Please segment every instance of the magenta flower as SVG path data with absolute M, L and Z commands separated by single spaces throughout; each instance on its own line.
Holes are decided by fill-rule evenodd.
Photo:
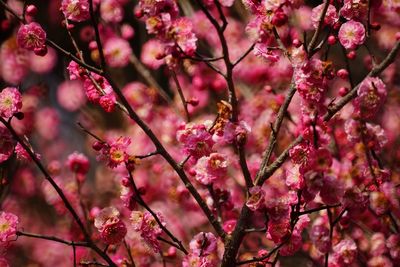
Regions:
M 122 1 L 116 0 L 102 0 L 101 2 L 100 9 L 100 13 L 103 20 L 110 23 L 117 23 L 121 22 L 124 16 L 124 10 L 122 5 L 121 4 Z
M 155 252 L 159 252 L 161 248 L 160 249 L 160 244 L 158 238 L 163 232 L 161 228 L 154 218 L 149 212 L 145 211 L 144 213 L 139 211 L 133 211 L 130 218 L 135 231 L 139 232 L 141 236 L 144 240 Z M 163 217 L 161 213 L 157 212 L 157 216 L 160 220 L 165 227 L 166 224 Z
M 253 186 L 249 191 L 250 195 L 246 203 L 246 206 L 253 211 L 259 210 L 260 208 L 264 207 L 265 203 L 265 193 L 262 188 L 258 186 Z
M 214 143 L 212 136 L 206 129 L 205 125 L 201 124 L 188 124 L 180 127 L 180 128 L 177 132 L 177 140 L 183 144 L 184 150 L 185 153 L 192 156 L 197 160 L 203 156 L 207 156 L 211 154 Z
M 354 19 L 359 20 L 357 21 L 362 21 L 366 18 L 368 11 L 368 1 L 358 0 L 344 0 L 344 4 L 340 10 L 340 15 L 349 20 Z
M 349 264 L 353 263 L 357 255 L 357 246 L 355 242 L 351 239 L 344 239 L 334 246 L 333 249 L 334 253 L 333 254 L 333 258 L 340 264 L 346 265 Z
M 77 173 L 77 174 L 86 175 L 89 170 L 90 165 L 89 160 L 84 154 L 76 152 L 75 152 L 71 154 L 70 154 L 67 159 L 66 164 L 71 171 Z
M 200 182 L 201 184 L 206 185 L 212 184 L 213 182 L 222 178 L 226 175 L 227 169 L 227 160 L 225 156 L 221 154 L 217 153 L 211 153 L 210 156 L 205 156 L 200 158 L 194 168 L 196 173 L 196 180 Z
M 17 88 L 12 87 L 8 87 L 3 89 L 0 93 L 0 116 L 4 118 L 10 118 L 16 113 L 20 111 L 22 107 L 22 98 L 21 94 Z
M 365 29 L 362 23 L 352 20 L 351 20 L 347 22 L 343 24 L 342 24 L 339 30 L 338 35 L 340 43 L 347 49 L 355 49 L 359 46 L 363 44 L 366 38 L 365 31 Z
M 61 4 L 61 10 L 66 18 L 72 21 L 81 22 L 86 20 L 89 19 L 90 15 L 89 10 L 89 4 L 88 0 L 63 0 Z
M 7 242 L 15 238 L 16 233 L 19 220 L 17 216 L 11 213 L 6 213 L 8 212 L 1 211 L 0 214 L 0 242 Z
M 324 24 L 326 25 L 333 26 L 339 19 L 338 13 L 334 5 L 329 4 L 324 20 Z M 318 28 L 319 20 L 321 15 L 325 4 L 324 3 L 319 5 L 312 9 L 311 17 L 312 25 L 314 28 Z
M 132 50 L 128 42 L 125 40 L 121 38 L 114 37 L 107 40 L 104 45 L 104 52 L 106 59 L 107 63 L 111 67 L 124 67 L 129 63 L 130 55 L 132 54 Z
M 316 224 L 312 226 L 310 234 L 310 238 L 313 243 L 318 250 L 322 253 L 326 253 L 330 250 L 331 246 L 330 233 L 329 228 L 325 226 L 322 224 Z
M 98 230 L 103 241 L 107 244 L 115 244 L 121 242 L 127 233 L 127 229 L 124 223 L 120 219 L 120 214 L 118 210 L 114 207 L 108 207 L 103 209 L 99 212 L 95 218 L 94 225 Z
M 31 23 L 23 25 L 19 28 L 17 35 L 17 42 L 19 47 L 29 50 L 33 51 L 36 55 L 43 56 L 47 53 L 46 42 L 46 33 L 39 24 L 35 22 L 31 22 Z
M 387 95 L 387 91 L 385 85 L 381 79 L 377 77 L 368 77 L 361 83 L 357 91 L 357 96 L 353 103 L 355 108 L 355 112 L 362 118 L 371 118 L 375 116 L 386 99 Z
M 210 233 L 201 232 L 196 235 L 192 239 L 189 244 L 190 249 L 192 254 L 199 256 L 206 256 L 216 252 L 217 246 L 217 240 L 215 236 L 211 233 Z

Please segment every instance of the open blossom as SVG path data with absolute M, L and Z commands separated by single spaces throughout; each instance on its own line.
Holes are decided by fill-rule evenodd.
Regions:
M 4 118 L 11 118 L 15 113 L 19 112 L 22 107 L 22 97 L 18 89 L 13 87 L 8 87 L 3 89 L 0 93 L 0 116 Z
M 141 61 L 147 66 L 152 69 L 157 69 L 165 63 L 164 59 L 159 59 L 160 56 L 163 55 L 164 51 L 164 47 L 162 43 L 159 40 L 155 39 L 150 39 L 150 40 L 143 44 L 142 48 L 141 57 Z
M 367 15 L 368 11 L 368 1 L 362 0 L 344 0 L 344 4 L 340 10 L 340 15 L 349 20 L 354 19 L 361 21 L 365 19 Z
M 351 239 L 345 239 L 336 244 L 333 248 L 333 257 L 335 261 L 339 264 L 342 264 L 339 266 L 347 265 L 353 263 L 356 258 L 357 254 L 357 246 L 353 240 Z
M 33 51 L 37 55 L 43 56 L 47 53 L 46 42 L 46 33 L 43 29 L 39 24 L 35 22 L 31 22 L 31 23 L 23 25 L 19 28 L 17 35 L 17 42 L 20 47 L 29 50 Z
M 88 0 L 63 0 L 61 5 L 61 9 L 65 17 L 70 20 L 78 22 L 84 21 L 88 19 L 89 19 L 90 15 L 89 10 L 89 4 Z
M 90 165 L 89 160 L 84 154 L 76 152 L 75 152 L 71 154 L 70 154 L 67 159 L 66 164 L 71 171 L 76 173 L 79 174 L 86 175 L 89 170 Z
M 376 77 L 369 77 L 365 79 L 360 85 L 357 91 L 357 96 L 353 103 L 354 103 L 355 111 L 357 114 L 363 118 L 371 118 L 375 116 L 386 99 L 387 93 L 386 86 L 380 78 Z
M 316 223 L 311 227 L 310 238 L 311 240 L 315 246 L 321 253 L 325 253 L 329 251 L 331 247 L 330 233 L 329 228 L 322 224 Z
M 167 50 L 169 45 L 173 47 L 178 46 L 177 52 L 181 50 L 187 55 L 193 55 L 196 49 L 196 45 L 197 39 L 193 31 L 193 27 L 192 23 L 189 19 L 185 18 L 179 18 L 173 22 L 170 30 L 167 35 L 167 38 L 171 38 L 171 42 L 167 42 Z
M 215 236 L 211 233 L 200 232 L 199 234 L 195 235 L 191 241 L 190 240 L 189 246 L 192 254 L 199 256 L 206 256 L 215 252 L 216 252 L 217 246 L 217 240 Z
M 127 232 L 127 229 L 124 223 L 120 219 L 120 214 L 118 210 L 114 207 L 108 207 L 101 210 L 97 215 L 94 222 L 95 226 L 100 233 L 102 240 L 107 244 L 115 244 L 120 242 L 125 236 Z
M 265 193 L 262 188 L 258 186 L 253 186 L 249 191 L 250 195 L 246 203 L 246 206 L 253 211 L 255 211 L 263 207 L 264 206 L 265 198 Z
M 101 1 L 100 10 L 101 18 L 105 21 L 111 23 L 117 23 L 121 22 L 124 16 L 124 12 L 123 7 L 121 4 L 122 1 L 116 0 L 103 0 Z
M 211 184 L 215 181 L 222 178 L 226 175 L 227 169 L 227 160 L 225 156 L 221 154 L 217 153 L 211 153 L 210 156 L 205 156 L 199 159 L 196 164 L 194 168 L 196 173 L 196 180 L 205 185 Z
M 352 20 L 351 20 L 347 22 L 343 24 L 342 24 L 339 30 L 338 35 L 340 43 L 347 49 L 355 49 L 359 46 L 363 44 L 366 38 L 365 29 L 362 23 Z
M 77 80 L 70 80 L 72 81 L 67 80 L 62 83 L 58 86 L 57 93 L 57 98 L 58 102 L 62 107 L 68 111 L 72 111 L 70 112 L 76 111 L 86 103 L 86 99 L 84 91 L 82 82 Z
M 361 142 L 363 138 L 365 143 L 372 149 L 376 152 L 381 151 L 388 141 L 387 137 L 383 128 L 378 125 L 373 124 L 369 123 L 365 123 L 365 127 L 363 127 L 362 123 L 358 120 L 351 119 L 346 121 L 345 126 L 345 131 L 347 135 L 348 142 L 354 143 Z
M 334 5 L 329 4 L 324 20 L 324 24 L 327 25 L 333 26 L 339 19 L 339 17 L 336 9 Z M 316 28 L 318 27 L 320 17 L 324 8 L 325 4 L 323 3 L 312 9 L 311 19 L 313 27 Z
M 21 83 L 26 76 L 29 70 L 29 60 L 28 56 L 29 52 L 22 48 L 17 45 L 15 37 L 12 37 L 2 43 L 0 47 L 0 60 L 3 64 L 0 64 L 0 75 L 5 82 L 15 85 Z
M 128 42 L 125 40 L 121 38 L 114 37 L 107 40 L 104 45 L 104 53 L 107 63 L 111 67 L 125 67 L 129 62 L 130 55 L 132 54 L 132 50 Z
M 101 150 L 100 153 L 101 153 L 98 158 L 100 160 L 105 160 L 110 168 L 114 168 L 124 162 L 128 162 L 130 156 L 127 151 L 128 147 L 131 143 L 131 139 L 128 137 L 122 137 L 122 136 L 112 141 L 108 144 L 106 143 L 102 144 Z
M 208 156 L 212 152 L 212 148 L 214 143 L 212 136 L 207 130 L 205 124 L 188 124 L 186 125 L 182 125 L 177 132 L 177 140 L 183 144 L 185 153 L 194 157 L 195 159 L 199 159 L 203 156 Z
M 3 212 L 5 211 L 0 211 L 0 242 L 6 242 L 11 240 L 16 237 L 15 236 L 17 229 L 17 228 L 19 221 L 17 216 L 11 213 Z
M 161 248 L 160 249 L 160 244 L 158 238 L 162 233 L 162 229 L 151 214 L 147 211 L 143 212 L 139 211 L 133 211 L 130 218 L 135 231 L 139 232 L 141 236 L 146 242 L 155 252 L 159 252 Z M 157 216 L 161 222 L 165 227 L 165 222 L 163 217 L 161 213 L 157 212 Z

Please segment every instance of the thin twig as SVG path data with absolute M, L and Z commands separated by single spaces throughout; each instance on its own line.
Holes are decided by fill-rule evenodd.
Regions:
M 183 93 L 183 91 L 177 76 L 174 70 L 172 69 L 171 68 L 171 73 L 174 81 L 180 98 L 183 106 L 184 107 L 184 111 L 186 116 L 187 122 L 190 122 L 190 114 L 188 108 L 188 104 Z
M 330 2 L 329 0 L 326 0 L 324 5 L 323 8 L 323 9 L 319 18 L 317 28 L 310 42 L 307 50 L 308 52 L 308 57 L 311 58 L 315 51 L 314 50 L 316 44 L 321 31 L 323 27 L 325 18 Z
M 128 169 L 128 177 L 131 184 L 135 192 L 136 196 L 135 195 L 135 200 L 142 206 L 152 215 L 159 226 L 177 245 L 176 247 L 182 251 L 183 253 L 188 254 L 187 250 L 185 248 L 182 244 L 182 242 L 169 231 L 164 225 L 161 221 L 156 212 L 153 211 L 146 203 L 141 196 L 140 192 L 139 191 L 133 178 L 132 174 Z
M 31 233 L 19 231 L 17 231 L 16 234 L 19 238 L 19 236 L 23 236 L 32 238 L 39 239 L 47 240 L 64 244 L 70 246 L 91 247 L 90 246 L 88 242 L 82 242 L 70 241 L 66 240 L 53 236 L 49 236 L 38 234 Z

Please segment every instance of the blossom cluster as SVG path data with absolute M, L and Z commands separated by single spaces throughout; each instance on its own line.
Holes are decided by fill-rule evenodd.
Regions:
M 0 3 L 0 48 L 0 266 L 143 266 L 223 267 L 238 266 L 346 266 L 391 267 L 400 266 L 400 139 L 399 99 L 400 5 L 396 0 L 376 1 L 358 0 L 326 1 L 318 4 L 299 0 L 200 0 L 188 1 L 166 0 L 65 0 L 37 3 L 9 0 Z

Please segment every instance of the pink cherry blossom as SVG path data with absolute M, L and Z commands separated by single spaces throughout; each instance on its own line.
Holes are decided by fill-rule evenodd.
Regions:
M 264 206 L 265 196 L 265 192 L 258 186 L 253 186 L 249 191 L 250 195 L 246 203 L 246 206 L 250 208 L 250 209 L 254 211 L 258 210 Z
M 1 211 L 0 214 L 0 241 L 3 242 L 7 242 L 11 240 L 16 237 L 15 236 L 17 231 L 17 227 L 19 223 L 19 220 L 17 216 L 11 213 L 6 213 L 8 212 Z
M 365 118 L 369 118 L 374 117 L 377 113 L 382 105 L 386 99 L 387 93 L 386 86 L 380 78 L 376 77 L 369 77 L 362 81 L 357 91 L 357 96 L 354 101 L 355 111 L 360 117 Z
M 0 115 L 4 118 L 10 118 L 15 114 L 21 110 L 22 106 L 22 98 L 21 94 L 17 88 L 11 87 L 5 87 L 0 93 Z
M 192 254 L 199 256 L 206 256 L 215 252 L 216 252 L 217 246 L 217 240 L 215 236 L 211 233 L 210 233 L 201 232 L 196 235 L 192 239 L 189 244 L 190 249 Z
M 132 54 L 132 50 L 128 42 L 125 40 L 121 38 L 110 38 L 105 42 L 104 47 L 104 52 L 106 59 L 107 63 L 112 67 L 124 67 L 129 63 L 130 55 Z
M 63 0 L 61 4 L 61 9 L 67 19 L 78 22 L 81 22 L 86 20 L 90 18 L 89 9 L 89 4 L 88 0 Z
M 218 153 L 212 153 L 208 156 L 205 156 L 200 158 L 194 168 L 196 173 L 196 180 L 202 184 L 207 185 L 212 184 L 213 182 L 222 178 L 226 175 L 227 169 L 227 161 L 226 156 Z
M 47 53 L 46 42 L 46 33 L 43 29 L 39 24 L 35 22 L 31 22 L 31 23 L 23 25 L 19 28 L 17 35 L 17 42 L 20 47 L 29 50 L 33 51 L 37 55 L 43 56 Z
M 334 5 L 329 4 L 326 14 L 324 18 L 324 24 L 327 25 L 333 26 L 333 24 L 337 22 L 339 19 L 338 13 Z M 311 17 L 313 28 L 317 28 L 319 21 L 321 15 L 325 4 L 323 3 L 312 9 Z
M 364 43 L 366 38 L 365 31 L 365 29 L 362 23 L 361 23 L 357 21 L 351 20 L 341 25 L 338 35 L 340 43 L 347 49 L 356 49 L 356 48 Z

